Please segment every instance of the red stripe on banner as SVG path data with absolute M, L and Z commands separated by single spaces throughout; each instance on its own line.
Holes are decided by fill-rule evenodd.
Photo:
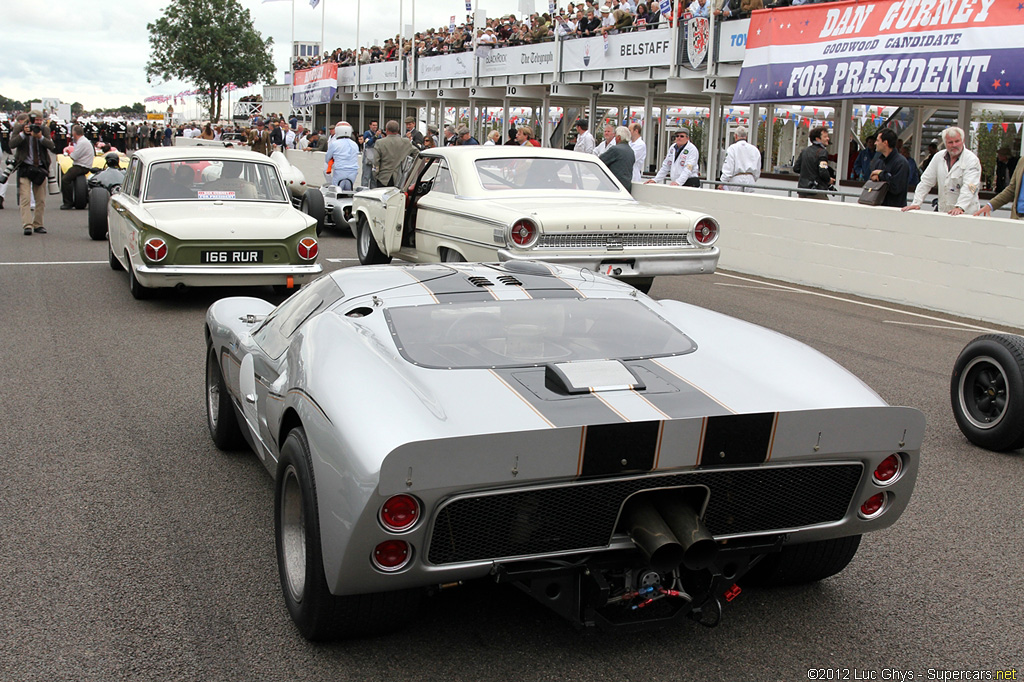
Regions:
M 325 80 L 329 80 L 331 84 L 336 85 L 338 74 L 338 67 L 337 63 L 326 63 L 319 66 L 295 72 L 293 82 L 296 87 L 311 82 Z
M 1013 32 L 1013 26 L 1024 26 L 1024 7 L 1021 0 L 891 0 L 879 2 L 868 0 L 847 0 L 838 2 L 757 11 L 753 13 L 747 40 L 747 50 L 769 46 L 799 45 L 840 40 L 939 31 L 953 31 L 972 28 L 996 27 Z

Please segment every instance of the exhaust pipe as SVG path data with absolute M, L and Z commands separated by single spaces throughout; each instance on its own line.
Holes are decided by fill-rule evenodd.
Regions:
M 714 562 L 718 549 L 717 544 L 693 508 L 677 497 L 664 495 L 656 499 L 656 507 L 684 550 L 682 565 L 689 570 L 700 570 L 708 567 Z
M 627 505 L 624 514 L 631 538 L 644 554 L 653 569 L 659 572 L 671 571 L 682 565 L 689 570 L 699 570 L 709 567 L 716 557 L 718 546 L 692 507 L 676 496 L 661 495 L 633 501 Z

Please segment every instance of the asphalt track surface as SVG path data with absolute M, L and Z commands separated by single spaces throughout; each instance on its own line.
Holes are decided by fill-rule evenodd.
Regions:
M 46 219 L 50 234 L 23 236 L 11 201 L 0 214 L 0 463 L 0 681 L 45 680 L 658 680 L 953 679 L 948 672 L 1014 670 L 1024 676 L 1023 453 L 991 453 L 968 444 L 952 421 L 948 389 L 951 366 L 962 346 L 991 325 L 727 273 L 658 279 L 651 294 L 695 303 L 783 332 L 817 348 L 859 375 L 890 403 L 921 408 L 928 423 L 919 480 L 909 509 L 893 528 L 866 536 L 853 563 L 842 574 L 815 585 L 764 591 L 748 590 L 727 606 L 720 626 L 712 630 L 688 621 L 660 631 L 637 634 L 579 631 L 516 589 L 484 583 L 443 591 L 395 635 L 323 645 L 308 644 L 293 627 L 280 594 L 273 539 L 271 480 L 252 454 L 225 455 L 213 447 L 205 422 L 203 313 L 211 301 L 251 290 L 168 291 L 145 303 L 131 299 L 125 274 L 108 269 L 105 243 L 87 239 L 85 212 L 57 212 L 58 197 L 51 197 Z M 350 236 L 326 235 L 320 251 L 330 269 L 354 265 L 354 243 Z

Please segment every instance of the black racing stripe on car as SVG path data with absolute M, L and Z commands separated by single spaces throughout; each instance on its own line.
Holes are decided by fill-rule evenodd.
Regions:
M 519 375 L 524 373 L 521 368 L 502 368 L 492 370 L 517 394 L 555 427 L 581 426 L 591 424 L 615 423 L 624 421 L 621 416 L 591 394 L 584 394 L 569 396 L 559 396 L 556 400 L 544 400 L 522 380 Z M 527 381 L 533 378 L 534 372 L 526 371 Z M 543 383 L 543 368 L 538 372 Z
M 514 267 L 509 268 L 499 265 L 493 266 L 496 273 L 493 277 L 496 282 L 500 277 L 507 281 L 510 277 L 519 282 L 523 289 L 528 290 L 533 297 L 548 297 L 548 292 L 557 292 L 556 296 L 567 292 L 574 297 L 580 297 L 579 291 L 571 284 L 565 280 L 552 274 L 534 274 L 527 272 L 522 272 Z M 505 283 L 500 286 L 509 286 Z
M 598 424 L 585 427 L 580 459 L 579 476 L 584 477 L 619 475 L 633 473 L 644 473 L 653 470 L 657 452 L 662 424 L 661 420 L 612 424 Z
M 726 465 L 743 465 L 764 463 L 769 460 L 776 422 L 777 412 L 712 416 L 707 418 L 702 440 L 699 467 L 704 468 Z
M 456 302 L 485 301 L 493 301 L 496 297 L 490 292 L 486 286 L 482 287 L 471 283 L 465 274 L 454 269 L 450 269 L 451 274 L 438 276 L 436 268 L 422 269 L 413 267 L 406 271 L 416 279 L 440 301 L 447 303 Z
M 636 392 L 659 410 L 671 418 L 687 418 L 733 414 L 732 410 L 700 389 L 667 370 L 657 363 L 649 360 L 642 360 L 625 363 L 645 385 L 645 389 Z

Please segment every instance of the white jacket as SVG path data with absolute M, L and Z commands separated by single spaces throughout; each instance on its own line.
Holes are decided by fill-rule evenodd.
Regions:
M 761 170 L 761 155 L 757 147 L 744 140 L 738 140 L 728 147 L 720 178 L 722 182 L 741 183 L 750 185 L 759 179 Z M 723 189 L 734 191 L 745 191 L 742 187 L 727 186 Z
M 922 176 L 915 192 L 912 205 L 921 206 L 930 190 L 937 186 L 939 212 L 947 212 L 958 206 L 967 214 L 974 214 L 979 208 L 979 192 L 982 170 L 980 160 L 974 152 L 965 148 L 951 169 L 947 169 L 947 150 L 943 150 L 935 154 Z
M 642 137 L 638 137 L 637 139 L 630 142 L 629 145 L 634 153 L 635 159 L 632 177 L 632 182 L 641 182 L 642 172 L 646 161 L 647 147 Z
M 654 180 L 657 184 L 663 181 L 668 177 L 671 184 L 682 185 L 689 177 L 699 177 L 699 152 L 693 142 L 687 142 L 686 146 L 676 156 L 676 144 L 671 145 L 664 161 Z

